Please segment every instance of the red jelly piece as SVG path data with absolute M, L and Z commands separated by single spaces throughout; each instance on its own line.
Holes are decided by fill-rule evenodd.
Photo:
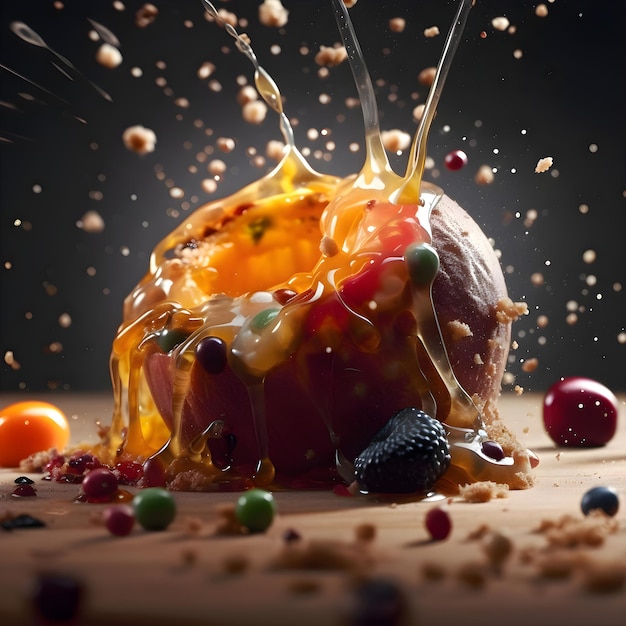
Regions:
M 461 150 L 454 150 L 447 154 L 444 160 L 445 167 L 452 171 L 457 171 L 463 168 L 467 164 L 468 160 L 467 154 Z
M 11 494 L 15 497 L 33 497 L 37 495 L 35 490 L 31 484 L 19 484 Z
M 547 433 L 557 445 L 565 447 L 599 447 L 609 442 L 617 430 L 618 402 L 616 397 L 607 387 L 596 381 L 582 377 L 567 377 L 551 386 L 545 396 L 543 406 L 543 419 Z

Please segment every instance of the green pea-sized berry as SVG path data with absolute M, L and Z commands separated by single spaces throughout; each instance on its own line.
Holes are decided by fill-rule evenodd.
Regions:
M 169 526 L 176 516 L 176 503 L 170 492 L 163 488 L 159 487 L 145 488 L 133 498 L 133 506 L 136 520 L 145 530 L 154 531 L 164 530 Z
M 253 331 L 258 332 L 262 331 L 266 327 L 272 322 L 279 313 L 281 309 L 273 308 L 269 308 L 261 311 L 255 315 L 251 322 L 251 327 Z
M 430 245 L 426 243 L 416 243 L 408 246 L 405 252 L 405 259 L 410 277 L 413 283 L 418 286 L 430 285 L 435 278 L 439 270 L 440 263 L 437 251 Z
M 272 493 L 262 489 L 257 488 L 253 488 L 242 494 L 238 499 L 235 512 L 238 520 L 241 524 L 251 532 L 264 532 L 273 522 L 276 512 L 276 504 Z

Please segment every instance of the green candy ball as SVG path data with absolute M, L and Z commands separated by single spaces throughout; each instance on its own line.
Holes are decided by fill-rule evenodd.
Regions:
M 175 518 L 176 514 L 176 504 L 174 499 L 170 493 L 166 489 L 159 487 L 145 488 L 133 498 L 133 507 L 135 514 L 136 521 L 146 530 L 155 531 L 165 530 Z
M 437 251 L 430 245 L 426 243 L 416 244 L 409 245 L 405 252 L 405 259 L 410 277 L 413 283 L 418 286 L 429 285 L 433 282 L 439 270 L 440 263 Z
M 262 489 L 254 488 L 242 494 L 238 499 L 235 512 L 239 522 L 251 532 L 264 532 L 272 523 L 276 513 L 276 504 L 273 495 L 269 492 Z
M 262 331 L 266 327 L 274 320 L 279 313 L 281 309 L 273 308 L 269 308 L 261 311 L 255 315 L 251 322 L 251 327 L 253 331 L 258 332 Z

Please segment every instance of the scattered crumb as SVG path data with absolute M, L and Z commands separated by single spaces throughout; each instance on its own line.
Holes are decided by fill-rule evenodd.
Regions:
M 76 226 L 86 232 L 91 233 L 98 233 L 104 231 L 105 227 L 105 222 L 101 215 L 96 210 L 90 210 L 85 213 L 80 220 L 76 221 Z
M 138 9 L 135 15 L 135 22 L 136 26 L 140 28 L 144 28 L 148 26 L 153 23 L 158 15 L 159 11 L 157 7 L 150 3 L 146 3 L 139 9 Z
M 436 26 L 432 26 L 427 28 L 426 28 L 423 33 L 425 37 L 430 38 L 437 36 L 440 34 L 440 29 Z
M 510 27 L 510 22 L 507 18 L 503 16 L 499 16 L 492 19 L 491 23 L 494 29 L 501 31 L 505 31 Z
M 460 320 L 449 321 L 447 325 L 451 332 L 451 337 L 453 341 L 457 341 L 463 338 L 468 337 L 472 337 L 473 334 L 468 324 L 460 321 Z
M 242 110 L 242 114 L 245 121 L 252 124 L 261 124 L 266 118 L 268 108 L 264 101 L 258 100 L 253 100 L 243 105 Z
M 496 318 L 499 323 L 503 324 L 507 324 L 517 320 L 520 316 L 529 314 L 528 305 L 524 302 L 514 302 L 509 298 L 507 297 L 500 300 L 496 303 Z
M 418 75 L 418 82 L 423 85 L 428 87 L 432 85 L 434 81 L 436 74 L 436 67 L 428 67 L 422 70 Z
M 548 170 L 552 167 L 553 163 L 553 157 L 542 157 L 537 163 L 535 169 L 535 173 L 542 173 Z
M 356 526 L 355 531 L 355 540 L 359 542 L 367 543 L 372 542 L 376 538 L 377 532 L 377 528 L 374 524 L 368 523 L 363 523 Z
M 347 52 L 344 46 L 339 44 L 336 44 L 332 47 L 321 45 L 319 51 L 315 57 L 315 61 L 318 65 L 326 67 L 334 67 L 345 61 L 348 57 Z
M 539 17 L 546 17 L 548 14 L 548 8 L 546 4 L 541 3 L 536 6 L 535 10 L 535 14 Z
M 154 151 L 157 140 L 156 135 L 153 130 L 144 127 L 140 125 L 136 125 L 127 128 L 122 135 L 123 142 L 126 148 L 139 154 L 146 154 Z
M 371 567 L 371 555 L 364 548 L 362 543 L 352 543 L 337 541 L 311 540 L 294 542 L 285 545 L 272 564 L 272 569 L 285 570 L 299 570 L 303 569 L 324 571 L 331 570 L 365 571 Z
M 603 545 L 608 535 L 615 533 L 618 529 L 618 524 L 616 520 L 608 516 L 601 511 L 594 511 L 582 519 L 568 515 L 564 515 L 557 520 L 543 519 L 536 532 L 544 535 L 549 546 L 563 548 L 576 548 L 581 546 L 596 547 Z
M 399 33 L 404 31 L 406 26 L 406 19 L 399 17 L 389 19 L 388 25 L 389 23 L 389 28 L 392 32 Z
M 236 513 L 235 505 L 223 505 L 217 509 L 218 517 L 218 521 L 215 528 L 215 534 L 220 535 L 240 535 L 245 534 L 245 530 L 237 518 Z
M 280 0 L 265 0 L 259 6 L 258 12 L 259 20 L 262 24 L 269 27 L 280 28 L 287 24 L 289 11 L 283 6 Z
M 250 563 L 247 557 L 241 554 L 230 554 L 223 559 L 222 563 L 222 567 L 225 572 L 229 574 L 241 574 L 245 572 L 249 569 Z
M 412 138 L 410 134 L 398 129 L 391 129 L 393 130 L 381 131 L 381 137 L 382 143 L 386 150 L 396 153 L 405 150 L 410 146 Z
M 456 572 L 457 579 L 469 587 L 477 589 L 485 586 L 488 577 L 488 573 L 485 564 L 478 562 L 468 562 L 461 565 Z
M 323 255 L 327 257 L 332 257 L 338 254 L 339 249 L 338 245 L 336 241 L 330 237 L 324 236 L 320 242 L 320 250 Z
M 308 578 L 295 578 L 288 581 L 288 589 L 291 593 L 304 594 L 317 593 L 321 588 L 321 584 L 319 580 Z
M 522 369 L 523 371 L 528 373 L 532 372 L 536 370 L 539 364 L 539 362 L 537 358 L 532 358 L 524 361 L 522 365 Z
M 588 591 L 594 593 L 611 593 L 621 591 L 626 585 L 626 565 L 620 561 L 606 562 L 592 561 L 587 563 L 585 567 L 579 568 L 579 573 L 582 579 L 582 586 Z
M 444 579 L 446 575 L 446 571 L 440 562 L 435 562 L 429 561 L 422 564 L 421 568 L 421 572 L 424 579 L 430 581 L 439 581 Z
M 493 183 L 495 176 L 492 167 L 485 165 L 481 165 L 475 175 L 474 179 L 476 183 L 480 185 L 487 185 Z
M 96 61 L 101 65 L 109 69 L 113 69 L 119 66 L 122 62 L 123 58 L 121 52 L 116 48 L 110 44 L 104 42 L 98 49 L 96 53 Z
M 488 533 L 484 539 L 483 549 L 490 565 L 498 570 L 511 555 L 513 551 L 513 542 L 509 536 L 499 531 Z
M 487 524 L 483 523 L 473 530 L 469 532 L 466 538 L 467 541 L 474 541 L 482 539 L 491 531 L 491 527 Z
M 480 503 L 487 502 L 495 498 L 504 498 L 508 497 L 509 487 L 507 484 L 501 484 L 490 481 L 481 481 L 473 483 L 459 486 L 459 494 L 462 499 L 470 503 Z

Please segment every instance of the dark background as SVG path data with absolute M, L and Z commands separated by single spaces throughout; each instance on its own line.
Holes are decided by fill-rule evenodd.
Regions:
M 249 147 L 264 155 L 267 139 L 281 139 L 274 114 L 258 127 L 245 123 L 235 99 L 238 76 L 251 77 L 251 68 L 224 31 L 205 20 L 200 0 L 153 0 L 160 12 L 154 24 L 138 29 L 134 17 L 142 2 L 126 0 L 122 11 L 111 0 L 65 0 L 62 8 L 49 0 L 1 1 L 0 184 L 0 351 L 12 351 L 20 369 L 1 363 L 1 390 L 101 390 L 109 388 L 108 356 L 125 296 L 146 271 L 151 248 L 191 210 L 264 174 L 273 163 L 253 165 Z M 623 3 L 610 0 L 555 0 L 545 18 L 534 15 L 536 2 L 479 0 L 473 9 L 431 133 L 429 152 L 436 165 L 428 174 L 475 217 L 500 250 L 512 299 L 528 301 L 531 313 L 513 326 L 518 348 L 512 352 L 508 384 L 541 391 L 562 376 L 577 374 L 598 379 L 617 391 L 626 389 L 625 305 L 626 261 L 625 47 Z M 319 78 L 313 57 L 320 44 L 330 45 L 339 40 L 329 1 L 283 1 L 290 12 L 289 24 L 281 31 L 260 25 L 255 14 L 259 1 L 236 0 L 215 3 L 250 20 L 246 27 L 259 60 L 281 86 L 299 147 L 321 151 L 310 159 L 315 168 L 344 175 L 360 169 L 364 152 L 350 152 L 349 142 L 363 142 L 360 111 L 346 107 L 345 99 L 356 95 L 347 63 L 331 70 L 328 78 Z M 415 130 L 411 110 L 427 96 L 415 77 L 422 68 L 436 64 L 456 3 L 433 0 L 389 1 L 360 0 L 350 11 L 372 76 L 377 85 L 382 127 Z M 90 18 L 107 27 L 120 40 L 124 63 L 115 69 L 102 68 L 94 59 L 99 44 L 89 39 Z M 158 139 L 156 151 L 142 157 L 125 149 L 120 138 L 125 128 L 136 123 L 154 129 Z M 48 49 L 27 44 L 9 31 L 10 22 L 24 21 L 77 69 L 64 74 L 55 67 L 60 60 Z M 211 158 L 222 158 L 229 166 L 215 193 L 207 196 L 200 186 Z M 75 225 L 87 210 L 97 210 L 107 225 L 101 233 L 88 233 Z M 460 147 L 469 154 L 469 165 L 457 173 L 443 168 L 444 154 Z M 196 76 L 197 68 L 206 60 L 215 63 L 219 94 Z M 477 186 L 473 175 L 483 162 L 498 168 L 494 184 Z M 325 139 L 308 140 L 308 128 L 329 129 L 336 149 L 325 149 Z M 236 138 L 236 150 L 224 155 L 214 146 L 219 135 Z M 491 19 L 505 14 L 516 29 L 513 33 L 494 30 Z M 408 24 L 404 33 L 389 32 L 387 19 L 403 15 Z M 535 164 L 543 156 L 555 158 L 552 170 L 535 175 Z M 427 40 L 423 29 L 438 24 L 442 35 Z M 539 360 L 535 372 L 523 372 L 522 364 L 533 357 Z M 170 186 L 183 188 L 184 199 L 170 197 Z M 318 102 L 321 92 L 333 96 L 329 105 Z M 595 250 L 595 262 L 582 259 L 586 250 Z M 64 313 L 72 318 L 68 328 L 58 322 Z M 188 109 L 176 105 L 179 97 L 188 98 Z M 138 79 L 130 75 L 133 66 L 144 71 Z M 112 102 L 102 97 L 94 85 L 110 94 Z M 281 55 L 272 54 L 271 44 L 281 45 Z M 527 221 L 529 210 L 538 212 L 536 220 Z M 531 278 L 539 272 L 545 279 L 539 284 Z M 213 151 L 203 163 L 196 155 Z

